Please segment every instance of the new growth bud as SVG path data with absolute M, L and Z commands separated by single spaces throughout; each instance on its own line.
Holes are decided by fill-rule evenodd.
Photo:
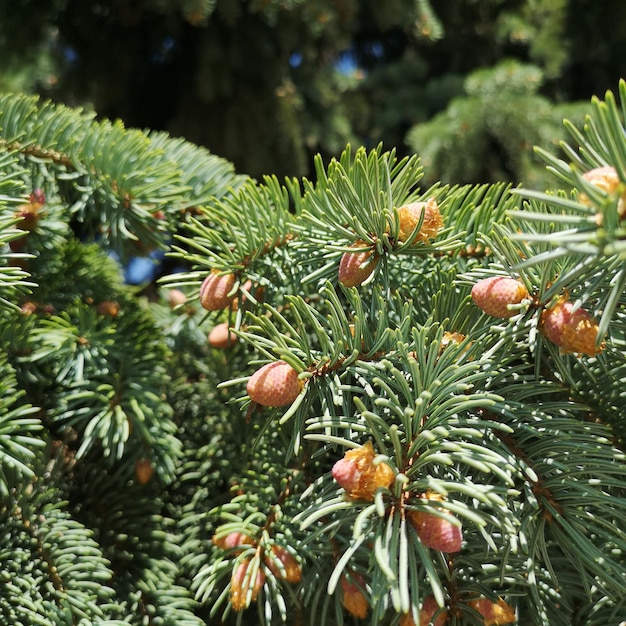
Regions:
M 352 287 L 361 285 L 374 271 L 379 261 L 379 256 L 375 251 L 370 248 L 364 250 L 363 247 L 368 245 L 366 242 L 358 241 L 350 247 L 361 249 L 355 252 L 345 252 L 341 258 L 338 273 L 338 281 L 343 285 L 347 287 Z
M 229 306 L 235 298 L 235 294 L 231 294 L 235 283 L 235 276 L 233 273 L 221 275 L 213 270 L 204 280 L 200 288 L 200 303 L 203 308 L 209 311 L 214 311 L 221 310 Z
M 230 329 L 227 322 L 219 323 L 208 333 L 208 343 L 214 348 L 223 350 L 232 347 L 237 342 L 238 338 L 236 334 Z
M 350 577 L 356 582 L 350 582 L 346 576 L 342 576 L 341 580 L 342 594 L 342 604 L 351 615 L 362 619 L 366 617 L 368 610 L 368 601 L 363 591 L 365 584 L 361 575 L 353 572 Z
M 523 300 L 529 296 L 527 289 L 520 281 L 506 276 L 495 276 L 480 280 L 473 287 L 471 291 L 471 295 L 474 302 L 481 310 L 491 316 L 499 318 L 508 318 L 518 313 L 514 306 L 520 304 Z
M 574 306 L 570 301 L 562 300 L 556 304 L 553 308 L 544 310 L 541 316 L 541 323 L 540 328 L 543 335 L 550 341 L 559 347 L 561 353 L 580 353 L 589 356 L 594 356 L 603 350 L 604 344 L 596 347 L 598 328 L 598 323 L 588 312 L 581 308 L 574 310 Z
M 238 611 L 245 609 L 256 599 L 261 589 L 265 583 L 265 575 L 260 566 L 257 570 L 255 576 L 252 575 L 251 559 L 245 559 L 237 565 L 231 577 L 230 590 L 230 602 L 233 610 Z
M 516 622 L 515 612 L 513 608 L 500 598 L 497 603 L 491 601 L 486 598 L 480 598 L 468 602 L 468 605 L 484 617 L 483 626 L 500 626 Z
M 277 545 L 273 545 L 271 549 L 272 555 L 266 555 L 265 559 L 265 563 L 269 570 L 273 573 L 276 578 L 292 583 L 298 583 L 301 579 L 302 573 L 300 565 L 292 554 L 284 547 Z
M 276 361 L 265 365 L 255 372 L 247 382 L 247 392 L 252 401 L 264 406 L 273 407 L 285 406 L 293 403 L 301 391 L 304 383 L 298 377 L 297 371 L 287 363 L 283 361 Z
M 443 226 L 443 220 L 436 202 L 434 198 L 430 198 L 428 201 L 411 203 L 403 206 L 398 209 L 399 230 L 398 235 L 398 240 L 403 243 L 409 241 L 413 244 L 418 242 L 427 243 L 436 237 L 439 231 Z M 424 216 L 420 227 L 411 238 L 411 235 Z
M 347 493 L 350 498 L 373 501 L 376 491 L 380 488 L 387 488 L 392 484 L 395 477 L 393 470 L 384 462 L 374 464 L 375 454 L 372 443 L 369 441 L 364 445 L 358 448 L 347 451 L 342 459 L 336 462 L 332 469 L 332 475 L 337 482 Z

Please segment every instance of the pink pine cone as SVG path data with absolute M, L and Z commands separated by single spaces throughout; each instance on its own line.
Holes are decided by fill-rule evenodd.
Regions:
M 433 623 L 432 618 L 439 609 L 439 607 L 433 595 L 431 594 L 425 598 L 420 614 L 420 626 L 429 626 L 431 623 L 435 626 L 444 626 L 447 621 L 447 611 L 441 611 Z
M 596 347 L 598 324 L 594 318 L 585 310 L 581 308 L 573 310 L 574 304 L 568 301 L 563 301 L 558 303 L 552 308 L 543 311 L 541 318 L 541 332 L 547 339 L 559 347 L 562 353 L 581 353 L 590 356 L 594 356 L 603 350 L 603 345 Z
M 361 285 L 372 273 L 375 269 L 378 263 L 379 257 L 372 249 L 362 250 L 354 252 L 345 252 L 341 258 L 338 273 L 338 279 L 340 283 L 347 287 L 352 287 Z M 367 245 L 365 242 L 357 241 L 352 247 L 360 249 Z
M 471 295 L 474 302 L 481 310 L 491 316 L 499 318 L 510 318 L 518 312 L 514 309 L 509 309 L 509 305 L 515 305 L 520 303 L 529 295 L 525 286 L 519 281 L 513 278 L 506 276 L 495 276 L 480 280 L 472 288 Z
M 462 543 L 462 528 L 448 520 L 434 514 L 420 511 L 414 511 L 409 514 L 409 518 L 423 544 L 427 547 L 447 553 L 452 553 L 460 551 Z
M 222 310 L 230 305 L 234 299 L 235 295 L 229 295 L 235 284 L 235 274 L 229 274 L 221 275 L 215 272 L 211 272 L 204 280 L 200 288 L 200 303 L 203 308 L 210 311 Z
M 279 407 L 291 404 L 297 397 L 302 389 L 303 383 L 298 377 L 296 370 L 284 361 L 276 361 L 265 365 L 255 372 L 247 382 L 247 392 L 252 401 L 264 406 L 273 407 Z
M 219 323 L 208 333 L 208 342 L 213 348 L 220 349 L 226 349 L 232 347 L 238 340 L 237 336 L 230 328 L 227 322 Z

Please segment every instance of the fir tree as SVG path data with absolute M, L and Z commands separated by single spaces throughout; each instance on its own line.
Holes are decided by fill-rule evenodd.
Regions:
M 584 126 L 567 125 L 572 140 L 559 156 L 540 149 L 553 178 L 546 193 L 500 183 L 457 186 L 425 182 L 419 156 L 400 158 L 392 151 L 347 147 L 338 160 L 316 160 L 316 180 L 265 178 L 261 183 L 235 174 L 231 164 L 185 141 L 95 119 L 83 111 L 13 95 L 0 99 L 0 160 L 2 268 L 1 518 L 4 530 L 0 538 L 0 621 L 12 624 L 344 624 L 539 624 L 604 626 L 626 620 L 626 466 L 624 460 L 625 295 L 626 151 L 624 116 L 626 83 L 619 83 L 619 96 L 592 101 Z M 156 292 L 125 286 L 115 259 L 162 249 L 184 269 L 163 278 Z M 224 322 L 233 333 L 220 340 L 208 333 Z

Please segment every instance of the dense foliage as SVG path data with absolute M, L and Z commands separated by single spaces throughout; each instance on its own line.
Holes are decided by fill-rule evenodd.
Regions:
M 384 149 L 346 148 L 337 160 L 316 159 L 315 180 L 267 177 L 261 183 L 235 174 L 231 164 L 195 145 L 159 132 L 131 130 L 81 111 L 14 94 L 0 98 L 1 305 L 0 499 L 0 622 L 10 624 L 306 624 L 335 625 L 362 619 L 371 624 L 535 624 L 604 626 L 626 620 L 626 468 L 624 456 L 626 345 L 625 82 L 618 95 L 591 102 L 584 126 L 569 125 L 570 142 L 558 156 L 551 145 L 541 153 L 552 176 L 547 193 L 502 183 L 459 186 L 430 182 L 418 156 L 402 158 Z M 124 285 L 116 259 L 165 250 L 176 270 L 155 289 Z M 224 322 L 232 334 L 206 336 Z

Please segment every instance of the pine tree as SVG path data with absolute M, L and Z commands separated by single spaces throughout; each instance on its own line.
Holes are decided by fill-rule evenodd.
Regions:
M 81 111 L 14 94 L 0 98 L 0 165 L 3 382 L 1 464 L 0 622 L 14 624 L 344 624 L 532 624 L 605 626 L 626 620 L 626 466 L 624 462 L 625 295 L 626 81 L 618 93 L 592 102 L 584 126 L 567 125 L 571 138 L 561 154 L 539 149 L 553 178 L 545 193 L 501 183 L 457 186 L 424 183 L 425 172 L 418 156 L 399 158 L 394 151 L 347 147 L 337 160 L 316 160 L 316 180 L 265 178 L 260 182 L 236 175 L 230 163 L 178 138 L 125 128 Z M 164 276 L 155 290 L 125 286 L 116 260 L 164 249 L 181 270 Z

